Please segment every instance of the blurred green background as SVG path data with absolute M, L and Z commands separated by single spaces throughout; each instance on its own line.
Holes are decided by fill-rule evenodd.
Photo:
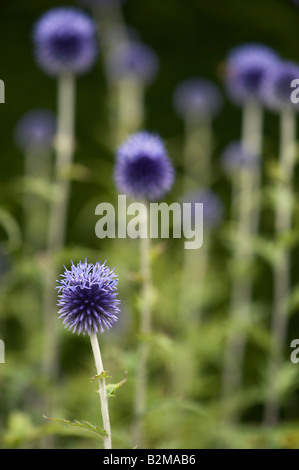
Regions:
M 225 235 L 225 224 L 213 235 L 210 262 L 204 296 L 204 324 L 197 330 L 188 329 L 185 335 L 175 313 L 181 273 L 182 245 L 179 240 L 157 241 L 153 257 L 154 282 L 157 291 L 154 312 L 155 334 L 151 344 L 149 410 L 146 418 L 147 446 L 151 448 L 263 448 L 299 448 L 299 368 L 289 362 L 290 340 L 299 337 L 299 282 L 298 241 L 292 249 L 292 300 L 288 342 L 285 349 L 285 368 L 281 378 L 282 411 L 279 426 L 266 430 L 261 424 L 264 399 L 263 388 L 269 343 L 268 327 L 270 321 L 272 286 L 270 255 L 266 253 L 258 258 L 256 269 L 253 314 L 245 363 L 243 389 L 231 398 L 231 406 L 239 410 L 242 418 L 237 426 L 230 423 L 220 401 L 220 378 L 226 333 L 229 326 L 226 321 L 230 290 L 230 246 Z M 224 106 L 214 125 L 213 157 L 213 188 L 222 198 L 229 221 L 231 186 L 220 167 L 219 156 L 225 146 L 240 136 L 241 110 L 229 102 L 222 85 L 224 60 L 230 48 L 245 42 L 261 42 L 273 48 L 284 58 L 299 61 L 299 10 L 289 0 L 252 0 L 246 3 L 235 0 L 127 0 L 123 8 L 125 22 L 137 32 L 141 40 L 156 51 L 160 64 L 158 76 L 146 91 L 146 129 L 159 133 L 165 140 L 176 170 L 177 180 L 169 201 L 176 201 L 181 197 L 183 124 L 173 111 L 172 100 L 173 91 L 179 82 L 192 76 L 203 76 L 216 82 L 223 91 Z M 39 368 L 42 343 L 41 287 L 40 280 L 44 265 L 44 253 L 40 251 L 24 256 L 21 247 L 8 255 L 3 248 L 0 263 L 0 336 L 6 345 L 6 363 L 0 365 L 0 447 L 43 447 L 45 437 L 54 436 L 54 447 L 98 447 L 102 444 L 93 437 L 61 424 L 48 423 L 43 417 L 45 396 L 53 396 L 55 418 L 86 419 L 94 424 L 101 423 L 95 384 L 88 379 L 95 374 L 89 340 L 66 333 L 59 323 L 59 372 L 56 384 L 49 384 Z M 56 256 L 57 267 L 86 258 L 91 262 L 107 259 L 110 266 L 116 266 L 122 303 L 122 317 L 117 328 L 100 337 L 105 366 L 111 374 L 113 383 L 120 381 L 127 370 L 127 381 L 110 401 L 111 419 L 115 447 L 131 448 L 132 401 L 136 356 L 139 291 L 140 284 L 138 252 L 134 240 L 98 240 L 95 235 L 95 207 L 99 202 L 116 200 L 113 174 L 115 156 L 107 138 L 109 127 L 107 86 L 101 57 L 90 73 L 78 79 L 75 162 L 79 165 L 73 181 L 67 228 L 67 247 Z M 13 134 L 16 122 L 28 110 L 41 107 L 56 111 L 56 82 L 39 70 L 34 61 L 31 35 L 33 23 L 49 8 L 62 5 L 59 1 L 20 1 L 2 3 L 0 19 L 0 77 L 6 84 L 6 103 L 1 105 L 0 120 L 1 137 L 0 206 L 12 215 L 23 231 L 22 196 L 23 155 L 14 145 Z M 278 137 L 278 117 L 267 112 L 265 124 L 265 180 L 270 182 L 268 168 L 277 157 Z M 266 206 L 262 213 L 261 234 L 270 238 L 273 227 L 273 211 Z M 298 217 L 295 217 L 294 237 L 298 237 Z M 295 193 L 298 181 L 298 170 L 295 176 Z M 63 5 L 76 5 L 70 1 Z M 6 234 L 1 230 L 1 240 Z

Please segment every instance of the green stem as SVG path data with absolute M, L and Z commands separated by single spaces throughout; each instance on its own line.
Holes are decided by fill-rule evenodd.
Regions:
M 148 368 L 148 359 L 149 351 L 148 336 L 151 332 L 152 314 L 152 303 L 151 299 L 152 293 L 152 283 L 151 266 L 150 253 L 149 216 L 149 207 L 147 203 L 147 211 L 146 218 L 143 222 L 145 225 L 146 230 L 144 230 L 147 236 L 140 239 L 141 257 L 141 273 L 143 282 L 142 289 L 142 301 L 140 321 L 140 332 L 141 338 L 138 350 L 138 359 L 136 381 L 134 407 L 133 440 L 135 445 L 139 447 L 143 444 L 144 435 L 143 422 L 146 411 L 147 378 Z
M 72 74 L 66 74 L 59 77 L 58 88 L 58 127 L 56 141 L 56 156 L 54 182 L 54 191 L 50 211 L 47 253 L 48 257 L 47 261 L 48 265 L 45 272 L 43 297 L 44 305 L 44 352 L 43 371 L 46 376 L 52 383 L 55 379 L 57 368 L 57 360 L 58 338 L 57 322 L 53 313 L 56 309 L 56 296 L 55 287 L 57 276 L 56 270 L 54 264 L 55 255 L 62 249 L 65 241 L 65 235 L 67 223 L 67 210 L 70 190 L 69 173 L 73 159 L 74 147 L 75 94 L 75 80 Z
M 261 161 L 255 161 L 251 168 L 243 167 L 240 171 L 240 177 L 237 183 L 239 190 L 234 189 L 234 196 L 238 191 L 238 222 L 234 256 L 237 270 L 242 264 L 246 271 L 235 277 L 233 284 L 229 318 L 232 323 L 232 332 L 229 336 L 225 353 L 222 380 L 222 390 L 224 398 L 228 398 L 240 387 L 242 379 L 242 373 L 246 343 L 246 333 L 242 331 L 235 331 L 235 326 L 244 326 L 249 322 L 252 291 L 252 280 L 249 272 L 252 259 L 252 241 L 257 232 L 259 223 L 259 206 L 257 201 L 260 188 L 261 170 Z M 244 105 L 242 128 L 242 146 L 258 159 L 262 153 L 262 109 L 260 105 L 252 100 Z
M 109 415 L 108 400 L 106 388 L 106 382 L 105 377 L 101 376 L 99 379 L 99 391 L 101 403 L 101 411 L 103 423 L 104 428 L 107 433 L 107 437 L 104 438 L 104 449 L 112 449 L 111 431 Z M 98 339 L 96 333 L 92 332 L 90 335 L 90 339 L 92 347 L 95 363 L 98 376 L 103 375 L 104 370 Z
M 281 259 L 275 264 L 274 271 L 274 289 L 273 312 L 271 328 L 271 338 L 272 342 L 271 347 L 268 369 L 267 388 L 267 399 L 264 411 L 264 424 L 268 426 L 272 426 L 276 425 L 279 419 L 279 396 L 276 384 L 277 376 L 283 361 L 283 352 L 286 340 L 288 320 L 288 308 L 287 301 L 289 297 L 290 287 L 290 252 L 288 248 L 283 248 Z M 279 195 L 275 219 L 275 228 L 278 239 L 285 233 L 291 230 L 292 222 L 292 180 L 294 171 L 296 128 L 296 121 L 294 112 L 290 109 L 286 109 L 281 113 L 280 126 L 280 154 L 279 159 L 280 175 L 283 181 L 281 183 L 281 192 Z

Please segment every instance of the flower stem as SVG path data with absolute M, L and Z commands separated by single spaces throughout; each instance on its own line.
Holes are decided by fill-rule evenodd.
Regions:
M 275 382 L 283 360 L 283 351 L 287 335 L 288 315 L 288 310 L 287 301 L 289 296 L 290 286 L 290 268 L 291 262 L 289 249 L 283 247 L 282 258 L 274 265 L 274 300 L 272 321 L 271 328 L 271 337 L 272 341 L 268 368 L 267 387 L 267 399 L 264 411 L 264 424 L 267 426 L 273 426 L 277 424 L 279 417 L 279 398 L 277 388 Z M 292 223 L 292 179 L 294 170 L 296 129 L 296 122 L 294 113 L 291 109 L 286 109 L 281 113 L 280 124 L 280 152 L 279 159 L 280 175 L 282 179 L 281 186 L 281 192 L 279 195 L 275 219 L 275 225 L 276 233 L 278 237 L 290 231 Z
M 250 274 L 250 265 L 252 261 L 252 241 L 258 230 L 260 210 L 257 200 L 259 193 L 261 174 L 261 164 L 257 159 L 249 170 L 245 165 L 240 171 L 240 177 L 238 183 L 239 202 L 238 207 L 238 231 L 234 255 L 238 270 L 241 264 L 247 270 L 236 277 L 233 284 L 229 318 L 232 323 L 232 332 L 229 336 L 224 358 L 224 365 L 222 379 L 223 399 L 228 398 L 240 387 L 242 379 L 242 372 L 246 343 L 246 334 L 243 330 L 235 332 L 235 326 L 244 328 L 249 321 L 252 292 L 252 280 Z M 250 101 L 244 105 L 242 129 L 242 144 L 254 157 L 259 158 L 262 152 L 262 134 L 263 114 L 261 106 L 256 101 Z M 234 197 L 237 191 L 234 187 Z
M 45 273 L 43 298 L 44 306 L 44 350 L 43 371 L 48 380 L 52 383 L 54 381 L 57 369 L 57 362 L 58 336 L 55 316 L 52 315 L 56 308 L 56 296 L 54 287 L 57 277 L 54 261 L 55 255 L 64 245 L 67 222 L 67 209 L 69 197 L 70 186 L 68 174 L 73 159 L 74 145 L 75 96 L 75 80 L 72 74 L 64 74 L 59 78 L 58 87 L 58 127 L 56 139 L 56 156 L 53 197 L 50 209 L 47 247 L 48 265 Z M 50 403 L 47 408 L 51 408 Z M 48 409 L 47 413 L 52 412 Z
M 49 250 L 53 251 L 61 249 L 65 240 L 65 234 L 67 222 L 67 209 L 68 205 L 70 188 L 69 173 L 73 161 L 74 147 L 74 131 L 75 109 L 75 80 L 73 74 L 64 74 L 59 78 L 58 95 L 58 130 L 56 147 L 55 186 L 55 198 L 53 202 L 50 221 L 49 234 Z
M 135 392 L 134 409 L 133 437 L 134 445 L 140 447 L 143 441 L 143 421 L 146 410 L 147 373 L 149 348 L 147 335 L 149 335 L 151 331 L 152 313 L 152 304 L 151 300 L 152 290 L 151 264 L 150 255 L 149 215 L 149 208 L 147 204 L 147 211 L 145 221 L 144 219 L 146 237 L 140 239 L 141 257 L 141 271 L 143 283 L 142 290 L 142 301 L 140 323 L 140 333 L 142 337 L 139 345 L 136 384 Z
M 106 389 L 106 382 L 105 377 L 99 377 L 99 391 L 101 403 L 101 409 L 103 424 L 104 428 L 107 433 L 107 437 L 105 437 L 104 442 L 104 449 L 112 449 L 111 432 L 108 404 L 108 399 Z M 90 335 L 90 339 L 94 357 L 97 373 L 100 376 L 104 371 L 102 359 L 98 339 L 96 333 L 92 332 Z
M 211 176 L 212 126 L 211 120 L 206 117 L 205 119 L 197 119 L 187 115 L 185 122 L 185 134 L 184 157 L 184 167 L 183 194 L 193 189 L 198 189 L 198 186 L 205 188 L 210 187 L 211 181 Z
M 29 254 L 36 250 L 45 249 L 46 228 L 48 213 L 48 203 L 39 196 L 30 192 L 29 187 L 40 180 L 40 183 L 43 182 L 48 185 L 51 179 L 51 173 L 52 157 L 51 152 L 46 150 L 42 151 L 33 147 L 29 147 L 25 153 L 25 190 L 23 203 L 24 207 L 24 250 L 25 254 Z

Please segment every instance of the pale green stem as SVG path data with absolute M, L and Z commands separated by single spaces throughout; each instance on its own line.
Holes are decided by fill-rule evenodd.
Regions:
M 129 41 L 127 30 L 120 5 L 117 3 L 106 8 L 100 5 L 96 5 L 92 11 L 97 23 L 105 69 L 108 91 L 107 95 L 109 111 L 110 125 L 110 145 L 114 148 L 121 143 L 124 138 L 128 135 L 140 129 L 143 123 L 143 88 L 142 91 L 142 96 L 139 96 L 141 84 L 136 83 L 136 94 L 133 93 L 133 87 L 135 80 L 124 80 L 124 83 L 115 81 L 110 72 L 110 57 L 118 47 L 123 46 Z M 128 85 L 126 81 L 132 81 Z M 125 96 L 127 92 L 128 87 L 128 97 Z M 134 122 L 127 126 L 131 121 Z M 137 116 L 137 125 L 135 122 Z M 138 118 L 139 114 L 142 117 Z
M 284 248 L 281 257 L 274 267 L 274 288 L 273 311 L 271 330 L 271 348 L 269 360 L 267 382 L 267 395 L 264 413 L 264 424 L 268 426 L 274 426 L 278 423 L 279 417 L 279 393 L 277 389 L 277 376 L 283 361 L 283 352 L 286 341 L 288 321 L 288 300 L 290 292 L 290 252 L 288 248 Z M 280 119 L 280 133 L 279 174 L 282 179 L 281 186 L 281 191 L 278 198 L 275 219 L 275 227 L 278 240 L 285 233 L 291 230 L 292 224 L 292 182 L 294 170 L 295 154 L 296 126 L 296 121 L 294 112 L 290 109 L 285 109 L 282 113 Z
M 201 188 L 209 188 L 211 181 L 211 156 L 212 128 L 210 118 L 200 119 L 188 115 L 185 120 L 184 168 L 183 189 L 183 198 L 190 190 Z M 198 286 L 202 290 L 208 264 L 209 253 L 208 240 L 207 236 L 199 253 L 194 253 L 194 250 L 184 250 L 182 271 L 181 288 L 178 310 L 178 316 L 181 321 L 186 321 L 186 315 L 192 317 L 195 310 L 199 310 L 201 294 L 198 295 L 199 302 L 190 302 L 189 290 Z M 198 311 L 198 319 L 200 315 Z
M 112 449 L 111 429 L 110 424 L 108 402 L 106 387 L 106 381 L 103 373 L 104 371 L 102 359 L 98 339 L 96 333 L 92 332 L 90 335 L 90 339 L 92 347 L 95 362 L 97 373 L 99 377 L 99 390 L 101 405 L 101 411 L 104 429 L 108 435 L 104 439 L 104 449 Z
M 208 117 L 200 119 L 188 115 L 185 120 L 185 133 L 184 156 L 184 167 L 183 194 L 193 189 L 204 188 L 210 187 L 212 174 L 211 165 L 212 137 L 212 128 L 211 121 Z
M 73 162 L 74 148 L 75 103 L 75 77 L 71 74 L 64 74 L 59 78 L 58 87 L 58 131 L 56 144 L 55 189 L 54 199 L 52 206 L 50 222 L 48 246 L 50 251 L 55 251 L 60 249 L 64 245 L 67 222 L 67 211 L 69 199 L 70 187 L 70 170 Z
M 148 361 L 149 351 L 148 336 L 151 332 L 152 314 L 152 285 L 151 262 L 151 249 L 149 229 L 149 205 L 147 205 L 147 213 L 146 218 L 143 222 L 145 226 L 144 232 L 148 236 L 140 239 L 142 287 L 141 302 L 140 331 L 141 338 L 138 350 L 138 359 L 136 379 L 134 406 L 133 441 L 133 445 L 140 447 L 144 439 L 144 418 L 146 411 L 147 379 L 148 371 Z
M 203 246 L 197 250 L 184 250 L 181 283 L 181 290 L 179 302 L 179 320 L 180 324 L 185 324 L 192 327 L 193 323 L 200 324 L 201 320 L 201 314 L 202 308 L 201 303 L 208 264 L 209 257 L 210 233 L 206 232 L 204 238 Z
M 144 87 L 143 83 L 133 77 L 129 77 L 118 81 L 114 86 L 117 99 L 116 110 L 115 135 L 114 139 L 117 145 L 121 144 L 124 139 L 129 135 L 138 131 L 142 128 L 144 120 Z
M 45 323 L 44 352 L 44 374 L 52 381 L 55 377 L 57 366 L 57 323 L 54 313 L 56 310 L 56 293 L 55 288 L 57 276 L 56 270 L 53 263 L 56 253 L 63 248 L 65 240 L 65 234 L 67 223 L 67 212 L 70 188 L 69 174 L 73 159 L 74 147 L 74 127 L 75 105 L 75 80 L 73 75 L 66 74 L 59 77 L 58 88 L 58 128 L 56 140 L 56 156 L 54 182 L 54 192 L 50 210 L 50 215 L 48 239 L 48 264 L 44 280 L 44 318 Z
M 35 148 L 28 148 L 25 154 L 25 190 L 23 202 L 24 204 L 24 244 L 25 250 L 29 249 L 33 250 L 45 248 L 46 238 L 46 227 L 48 211 L 48 205 L 45 200 L 44 201 L 40 195 L 29 193 L 29 184 L 37 183 L 49 185 L 51 178 L 51 151 L 41 151 Z
M 238 193 L 238 222 L 234 256 L 237 269 L 243 264 L 246 272 L 236 276 L 233 283 L 229 317 L 233 328 L 248 325 L 252 292 L 252 280 L 248 272 L 252 261 L 252 241 L 257 232 L 259 223 L 259 210 L 258 199 L 260 187 L 261 171 L 261 161 L 255 161 L 251 168 L 243 167 L 240 171 L 240 176 L 236 184 L 239 185 L 239 190 L 234 187 L 234 197 Z M 224 398 L 229 397 L 240 388 L 242 380 L 242 374 L 246 342 L 246 332 L 233 330 L 229 336 L 225 353 L 222 380 L 222 390 Z M 243 111 L 242 134 L 242 145 L 259 159 L 262 153 L 262 136 L 263 112 L 261 106 L 255 102 L 250 101 L 244 105 Z

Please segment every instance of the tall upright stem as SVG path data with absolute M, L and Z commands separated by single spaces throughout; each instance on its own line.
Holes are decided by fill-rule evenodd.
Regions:
M 212 124 L 209 118 L 201 119 L 196 119 L 191 116 L 187 116 L 185 122 L 185 134 L 184 157 L 184 169 L 183 190 L 183 194 L 192 189 L 200 187 L 202 188 L 206 188 L 210 187 L 212 170 L 211 172 L 212 132 Z
M 106 381 L 103 375 L 104 370 L 98 339 L 96 333 L 92 332 L 90 335 L 90 339 L 92 347 L 96 368 L 98 376 L 102 376 L 99 379 L 99 390 L 101 405 L 101 411 L 103 423 L 104 428 L 107 433 L 107 437 L 104 438 L 104 449 L 112 449 L 111 429 L 110 424 L 108 403 L 108 399 L 106 389 Z
M 55 174 L 56 192 L 53 203 L 51 213 L 48 244 L 50 252 L 60 249 L 64 245 L 67 220 L 67 211 L 69 199 L 70 187 L 69 172 L 73 161 L 74 149 L 75 102 L 75 80 L 73 74 L 65 74 L 60 77 L 58 84 L 58 130 L 56 146 L 56 157 Z
M 276 425 L 279 419 L 279 394 L 275 384 L 279 370 L 283 361 L 283 352 L 287 334 L 288 316 L 288 310 L 287 301 L 289 296 L 290 286 L 290 252 L 288 248 L 283 248 L 282 255 L 279 261 L 274 265 L 274 287 L 273 312 L 271 328 L 271 337 L 272 341 L 268 368 L 267 387 L 267 399 L 264 411 L 264 424 L 270 426 Z M 281 113 L 280 124 L 280 147 L 279 158 L 280 176 L 282 180 L 280 184 L 281 190 L 277 203 L 277 207 L 275 219 L 275 228 L 278 239 L 282 234 L 287 232 L 291 229 L 292 223 L 292 180 L 294 171 L 296 128 L 295 113 L 290 109 L 286 109 Z
M 191 190 L 201 188 L 209 188 L 211 183 L 211 177 L 212 123 L 208 118 L 198 120 L 191 116 L 187 116 L 185 122 L 184 168 L 183 187 L 182 189 L 183 197 Z M 199 251 L 189 250 L 184 250 L 181 282 L 180 297 L 178 304 L 178 314 L 179 320 L 186 322 L 186 316 L 195 319 L 194 312 L 197 311 L 197 318 L 200 318 L 200 304 L 193 299 L 190 303 L 190 295 L 188 294 L 193 287 L 201 291 L 203 285 L 209 260 L 209 236 L 207 236 L 203 245 Z M 201 299 L 201 293 L 196 298 Z
M 238 230 L 234 255 L 238 270 L 242 262 L 247 271 L 236 277 L 233 283 L 230 310 L 230 319 L 234 328 L 237 323 L 247 324 L 249 320 L 252 291 L 252 279 L 249 272 L 252 259 L 252 241 L 258 230 L 260 214 L 258 200 L 261 175 L 261 164 L 258 159 L 249 169 L 244 166 L 240 171 L 239 186 L 238 223 Z M 241 386 L 246 339 L 246 333 L 241 331 L 233 331 L 229 336 L 225 354 L 222 381 L 223 398 L 231 396 Z M 263 114 L 261 106 L 256 101 L 250 101 L 244 105 L 243 111 L 242 134 L 242 144 L 256 159 L 260 158 L 262 153 L 262 134 Z
M 120 79 L 117 83 L 114 83 L 114 89 L 116 96 L 116 122 L 114 123 L 115 129 L 115 133 L 114 142 L 118 145 L 129 135 L 138 131 L 141 130 L 144 120 L 144 86 L 142 82 L 136 78 L 132 77 Z
M 24 245 L 25 251 L 30 253 L 34 250 L 44 249 L 46 241 L 46 226 L 48 218 L 48 203 L 39 196 L 29 192 L 29 189 L 26 184 L 23 204 L 24 202 Z M 28 180 L 28 187 L 30 180 L 43 181 L 47 184 L 49 184 L 51 179 L 51 173 L 52 155 L 50 150 L 40 150 L 39 148 L 29 147 L 25 153 L 25 180 Z
M 140 446 L 143 442 L 144 436 L 143 422 L 146 409 L 147 380 L 148 370 L 148 364 L 149 346 L 147 336 L 151 333 L 152 313 L 152 283 L 150 251 L 149 214 L 149 206 L 147 203 L 147 211 L 146 218 L 143 222 L 145 225 L 143 232 L 148 236 L 140 239 L 141 257 L 142 291 L 142 298 L 140 322 L 140 332 L 141 338 L 138 350 L 138 358 L 136 382 L 135 392 L 134 409 L 133 438 L 134 445 Z
M 48 267 L 45 274 L 44 283 L 44 325 L 45 329 L 44 342 L 44 372 L 48 379 L 53 380 L 56 374 L 57 362 L 57 329 L 55 317 L 53 314 L 56 308 L 56 297 L 54 288 L 57 276 L 53 261 L 54 256 L 64 246 L 67 221 L 67 210 L 70 190 L 69 171 L 73 160 L 74 146 L 75 95 L 75 80 L 72 74 L 65 74 L 60 77 L 58 83 L 58 128 L 56 140 L 56 154 L 54 184 L 54 192 L 50 212 L 50 216 L 48 234 Z

